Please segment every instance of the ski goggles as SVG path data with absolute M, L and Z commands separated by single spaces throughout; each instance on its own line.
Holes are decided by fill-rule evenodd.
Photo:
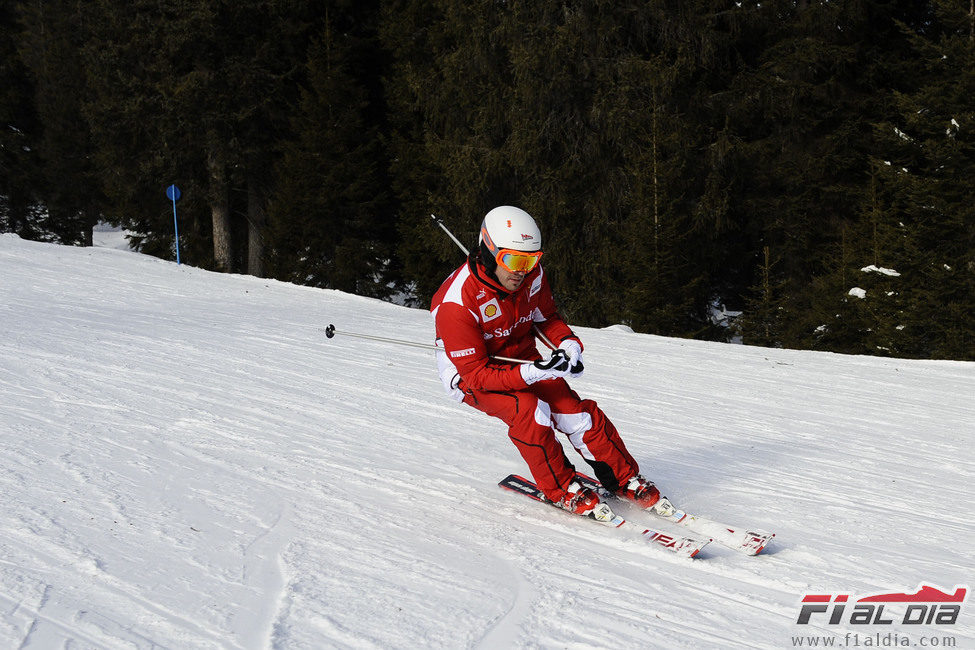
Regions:
M 541 251 L 531 252 L 518 251 L 510 249 L 500 249 L 495 258 L 498 264 L 510 272 L 515 273 L 523 272 L 526 273 L 532 270 L 538 263 L 543 253 Z
M 502 248 L 499 249 L 493 241 L 486 228 L 481 228 L 481 240 L 489 252 L 494 254 L 495 260 L 501 267 L 512 273 L 527 272 L 531 271 L 537 264 L 542 255 L 541 251 L 532 252 L 520 251 L 514 249 Z

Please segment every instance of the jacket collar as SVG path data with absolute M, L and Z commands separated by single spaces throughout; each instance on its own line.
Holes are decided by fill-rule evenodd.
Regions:
M 479 257 L 476 250 L 469 255 L 467 262 L 470 271 L 480 284 L 491 290 L 495 293 L 502 299 L 506 298 L 509 294 L 494 276 L 488 273 L 484 265 L 479 259 Z

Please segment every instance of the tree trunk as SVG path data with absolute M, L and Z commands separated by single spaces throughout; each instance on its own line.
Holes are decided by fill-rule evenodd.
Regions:
M 255 181 L 251 180 L 248 184 L 248 206 L 247 210 L 248 232 L 248 244 L 247 273 L 257 277 L 264 277 L 264 237 L 266 225 L 266 204 L 264 195 Z
M 208 152 L 207 164 L 209 175 L 209 197 L 212 219 L 214 259 L 218 269 L 226 272 L 233 271 L 233 249 L 232 245 L 229 200 L 229 191 L 227 170 L 223 153 L 218 147 L 211 146 Z
M 90 204 L 85 208 L 83 226 L 84 246 L 88 247 L 92 247 L 94 242 L 93 229 L 100 221 L 101 214 L 97 206 Z

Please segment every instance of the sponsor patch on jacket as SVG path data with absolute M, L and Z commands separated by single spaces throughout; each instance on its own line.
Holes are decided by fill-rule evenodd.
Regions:
M 453 351 L 449 353 L 450 357 L 456 358 L 468 356 L 475 354 L 475 348 L 471 348 L 463 349 L 464 350 Z
M 495 319 L 501 315 L 501 310 L 497 298 L 493 298 L 493 299 L 480 305 L 479 307 L 482 318 L 482 322 L 486 322 Z
M 533 296 L 540 291 L 542 282 L 542 278 L 540 274 L 535 278 L 530 288 L 529 298 Z

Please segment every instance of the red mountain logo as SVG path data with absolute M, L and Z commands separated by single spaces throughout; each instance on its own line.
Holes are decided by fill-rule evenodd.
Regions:
M 956 587 L 954 593 L 950 594 L 930 585 L 922 583 L 914 594 L 896 593 L 874 595 L 860 598 L 856 602 L 880 602 L 893 603 L 916 602 L 932 603 L 945 602 L 955 602 L 960 603 L 966 601 L 967 587 Z

